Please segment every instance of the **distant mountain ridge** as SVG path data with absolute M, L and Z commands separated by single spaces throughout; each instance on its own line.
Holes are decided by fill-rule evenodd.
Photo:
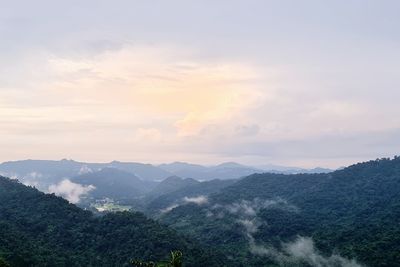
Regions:
M 247 176 L 256 173 L 267 173 L 265 172 L 274 173 L 291 174 L 304 173 L 327 173 L 334 170 L 324 168 L 304 169 L 303 168 L 287 167 L 275 165 L 266 165 L 258 167 L 247 166 L 233 162 L 227 162 L 213 166 L 205 166 L 183 162 L 175 162 L 168 164 L 162 164 L 157 166 L 180 177 L 191 178 L 199 180 L 228 179 L 235 179 Z
M 153 198 L 160 196 L 164 194 L 167 194 L 175 191 L 192 185 L 196 185 L 200 184 L 200 182 L 194 179 L 190 178 L 181 178 L 177 176 L 171 176 L 162 181 L 158 184 L 149 192 L 149 196 Z
M 107 167 L 96 172 L 92 172 L 73 177 L 70 180 L 75 183 L 88 186 L 94 186 L 93 190 L 90 191 L 90 195 L 97 199 L 106 198 L 116 198 L 120 199 L 140 197 L 154 188 L 157 184 L 156 182 L 143 180 L 131 173 L 119 169 Z
M 174 174 L 174 175 L 186 178 L 193 178 L 199 180 L 225 179 L 235 179 L 255 173 L 261 173 L 265 171 L 263 170 L 231 162 L 224 163 L 214 166 L 208 166 L 208 167 L 200 165 L 186 163 L 184 162 L 173 162 L 175 163 L 158 165 L 161 168 Z
M 226 179 L 235 179 L 255 173 L 273 172 L 276 173 L 313 173 L 328 172 L 332 170 L 319 168 L 309 170 L 305 169 L 279 166 L 273 165 L 266 165 L 263 167 L 253 167 L 240 164 L 233 162 L 228 162 L 213 166 L 205 166 L 182 162 L 177 162 L 166 164 L 155 165 L 133 162 L 125 162 L 113 161 L 109 163 L 87 163 L 64 159 L 59 161 L 51 160 L 26 160 L 5 162 L 0 164 L 0 174 L 10 177 L 15 177 L 24 182 L 33 184 L 39 180 L 47 186 L 48 185 L 66 178 L 74 177 L 83 173 L 98 171 L 104 168 L 113 168 L 125 171 L 131 173 L 144 180 L 159 181 L 163 180 L 171 176 L 178 176 L 184 178 L 191 178 L 199 180 Z

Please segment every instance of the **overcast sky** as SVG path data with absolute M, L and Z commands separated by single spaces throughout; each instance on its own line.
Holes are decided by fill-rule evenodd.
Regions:
M 321 166 L 337 167 L 364 160 L 400 154 L 400 1 L 374 0 L 291 1 L 245 0 L 172 0 L 112 1 L 90 0 L 0 1 L 0 161 L 23 159 L 54 159 L 69 158 L 85 161 L 137 161 L 155 163 L 177 161 L 187 161 L 207 164 L 231 161 L 254 165 L 271 163 L 307 167 Z

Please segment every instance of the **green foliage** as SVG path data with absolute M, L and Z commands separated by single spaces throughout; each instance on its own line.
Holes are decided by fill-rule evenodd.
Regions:
M 95 172 L 88 173 L 84 174 L 71 178 L 72 182 L 85 185 L 93 185 L 96 189 L 91 191 L 89 195 L 91 198 L 98 199 L 108 198 L 122 200 L 130 199 L 144 195 L 148 190 L 148 188 L 152 188 L 156 184 L 148 181 L 143 181 L 137 177 L 133 174 L 120 170 L 112 168 L 103 168 L 102 170 Z
M 171 253 L 170 260 L 168 261 L 160 262 L 154 263 L 156 262 L 144 262 L 137 260 L 135 260 L 131 262 L 134 267 L 181 267 L 183 266 L 182 259 L 183 255 L 181 251 L 172 251 Z
M 47 195 L 9 179 L 0 177 L 0 256 L 6 260 L 0 261 L 0 266 L 8 266 L 7 262 L 14 267 L 37 266 L 160 266 L 278 266 L 272 259 L 253 255 L 249 249 L 249 241 L 245 234 L 243 225 L 238 222 L 238 218 L 228 212 L 221 216 L 212 208 L 216 205 L 224 206 L 243 200 L 251 201 L 256 198 L 263 200 L 283 199 L 297 208 L 297 212 L 276 208 L 261 209 L 257 214 L 259 220 L 264 222 L 253 235 L 258 244 L 269 245 L 279 249 L 283 242 L 290 242 L 299 235 L 312 237 L 318 250 L 325 255 L 336 253 L 348 258 L 353 258 L 367 266 L 386 267 L 400 267 L 400 157 L 393 159 L 382 159 L 354 165 L 342 170 L 326 174 L 300 174 L 296 175 L 258 174 L 244 178 L 233 184 L 223 185 L 214 191 L 214 185 L 191 186 L 164 195 L 152 201 L 149 206 L 151 211 L 157 210 L 165 203 L 171 203 L 190 192 L 194 195 L 204 192 L 215 192 L 209 196 L 209 203 L 201 206 L 193 204 L 183 205 L 160 217 L 162 224 L 149 219 L 140 213 L 122 212 L 97 217 L 53 195 Z M 148 262 L 135 262 L 130 262 L 131 257 L 144 259 Z M 182 264 L 182 254 L 170 252 L 178 249 L 186 256 Z M 169 256 L 170 260 L 163 262 L 156 262 Z M 209 216 L 210 211 L 214 212 L 214 216 Z M 171 225 L 175 230 L 164 225 Z
M 227 187 L 235 183 L 236 180 L 216 180 L 193 183 L 191 183 L 189 179 L 185 179 L 184 185 L 176 186 L 175 185 L 174 190 L 164 191 L 161 195 L 149 196 L 145 199 L 145 207 L 144 211 L 151 216 L 155 216 L 159 215 L 160 210 L 164 209 L 170 206 L 179 201 L 185 197 L 195 197 L 201 195 L 207 195 L 218 192 L 223 188 Z
M 2 258 L 0 258 L 0 267 L 12 267 Z
M 269 174 L 257 174 L 247 177 L 209 197 L 209 206 L 186 205 L 176 208 L 161 218 L 162 222 L 170 225 L 181 232 L 189 234 L 206 246 L 212 246 L 223 250 L 226 255 L 247 266 L 256 266 L 262 261 L 248 251 L 248 241 L 243 233 L 243 227 L 238 223 L 236 218 L 228 213 L 220 217 L 216 216 L 208 217 L 207 210 L 211 210 L 214 205 L 227 205 L 242 200 L 252 200 L 256 198 L 267 200 L 280 198 L 297 207 L 298 212 L 292 212 L 282 209 L 263 209 L 258 214 L 258 219 L 264 222 L 254 235 L 255 239 L 262 244 L 278 247 L 284 242 L 291 242 L 299 235 L 312 237 L 321 253 L 329 255 L 335 252 L 347 258 L 353 258 L 368 266 L 400 266 L 400 177 L 400 157 L 392 159 L 383 159 L 357 164 L 341 170 L 326 174 L 305 174 L 291 175 Z
M 171 261 L 170 263 L 171 267 L 182 267 L 182 259 L 183 255 L 181 251 L 172 251 L 171 254 Z
M 33 188 L 27 187 L 14 180 L 0 177 L 0 250 L 4 258 L 14 267 L 39 266 L 86 266 L 127 266 L 132 257 L 141 257 L 151 260 L 166 258 L 172 250 L 178 249 L 185 253 L 185 260 L 186 266 L 223 266 L 224 256 L 215 251 L 204 249 L 190 239 L 182 236 L 167 227 L 147 218 L 142 213 L 121 212 L 100 216 L 96 216 L 73 205 L 61 198 L 55 196 L 42 193 Z

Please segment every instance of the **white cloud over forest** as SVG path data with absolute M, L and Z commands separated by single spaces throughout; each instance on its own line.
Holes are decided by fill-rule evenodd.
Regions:
M 69 179 L 65 179 L 58 183 L 59 184 L 50 185 L 48 189 L 48 193 L 53 193 L 58 196 L 60 196 L 64 198 L 70 202 L 74 204 L 79 203 L 82 197 L 86 196 L 89 192 L 95 189 L 94 185 L 89 185 L 87 186 L 71 182 Z

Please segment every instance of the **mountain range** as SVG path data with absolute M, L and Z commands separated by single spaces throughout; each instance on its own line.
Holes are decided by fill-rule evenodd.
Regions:
M 392 159 L 383 159 L 357 164 L 331 173 L 286 175 L 269 173 L 261 174 L 254 174 L 239 180 L 215 193 L 203 196 L 203 202 L 182 203 L 163 213 L 159 220 L 180 232 L 189 234 L 202 244 L 223 250 L 227 256 L 235 259 L 245 265 L 253 266 L 329 266 L 355 267 L 363 266 L 400 266 L 400 226 L 398 222 L 400 217 L 400 157 Z
M 43 193 L 34 188 L 25 186 L 14 179 L 0 177 L 0 258 L 4 258 L 12 267 L 41 266 L 105 266 L 130 266 L 129 261 L 134 259 L 158 260 L 167 258 L 171 250 L 179 250 L 183 252 L 185 261 L 189 266 L 223 266 L 231 261 L 215 250 L 206 249 L 191 239 L 179 234 L 175 231 L 152 220 L 147 218 L 142 213 L 128 212 L 109 213 L 103 216 L 94 216 L 91 212 L 81 209 L 61 198 L 53 195 Z
M 32 187 L 26 186 L 14 179 L 0 178 L 0 257 L 17 266 L 67 266 L 125 266 L 131 257 L 139 257 L 149 260 L 166 258 L 169 250 L 180 249 L 187 255 L 185 266 L 245 266 L 356 267 L 366 266 L 375 267 L 400 266 L 400 170 L 400 157 L 382 159 L 356 164 L 333 172 L 289 174 L 275 173 L 256 173 L 236 179 L 215 179 L 203 181 L 175 176 L 170 176 L 160 182 L 144 179 L 126 170 L 128 164 L 124 164 L 124 171 L 116 166 L 87 165 L 84 171 L 74 162 L 55 163 L 48 173 L 59 174 L 62 168 L 53 167 L 61 165 L 76 166 L 69 172 L 78 174 L 68 179 L 66 184 L 58 184 L 59 188 L 79 185 L 73 191 L 87 190 L 86 195 L 77 201 L 80 208 L 59 197 L 43 193 Z M 187 169 L 187 163 L 157 166 L 169 174 Z M 235 169 L 240 167 L 236 163 L 228 163 L 219 168 Z M 205 170 L 199 166 L 190 165 L 189 168 Z M 24 171 L 31 171 L 33 166 L 25 167 Z M 113 211 L 131 209 L 123 212 Z
M 156 165 L 132 162 L 125 162 L 113 161 L 109 163 L 92 163 L 80 162 L 64 159 L 59 161 L 45 160 L 28 160 L 4 162 L 0 164 L 0 174 L 10 177 L 17 178 L 24 183 L 35 186 L 41 189 L 46 189 L 50 185 L 59 182 L 64 179 L 74 177 L 83 174 L 98 171 L 105 168 L 113 168 L 128 172 L 143 180 L 156 181 L 160 181 L 172 176 L 178 176 L 184 178 L 191 178 L 199 180 L 226 179 L 235 179 L 255 173 L 271 172 L 276 173 L 312 173 L 329 172 L 333 170 L 319 168 L 310 170 L 298 168 L 286 167 L 271 165 L 267 165 L 262 168 L 257 168 L 230 162 L 212 166 L 205 166 L 181 162 L 177 162 L 166 164 Z

